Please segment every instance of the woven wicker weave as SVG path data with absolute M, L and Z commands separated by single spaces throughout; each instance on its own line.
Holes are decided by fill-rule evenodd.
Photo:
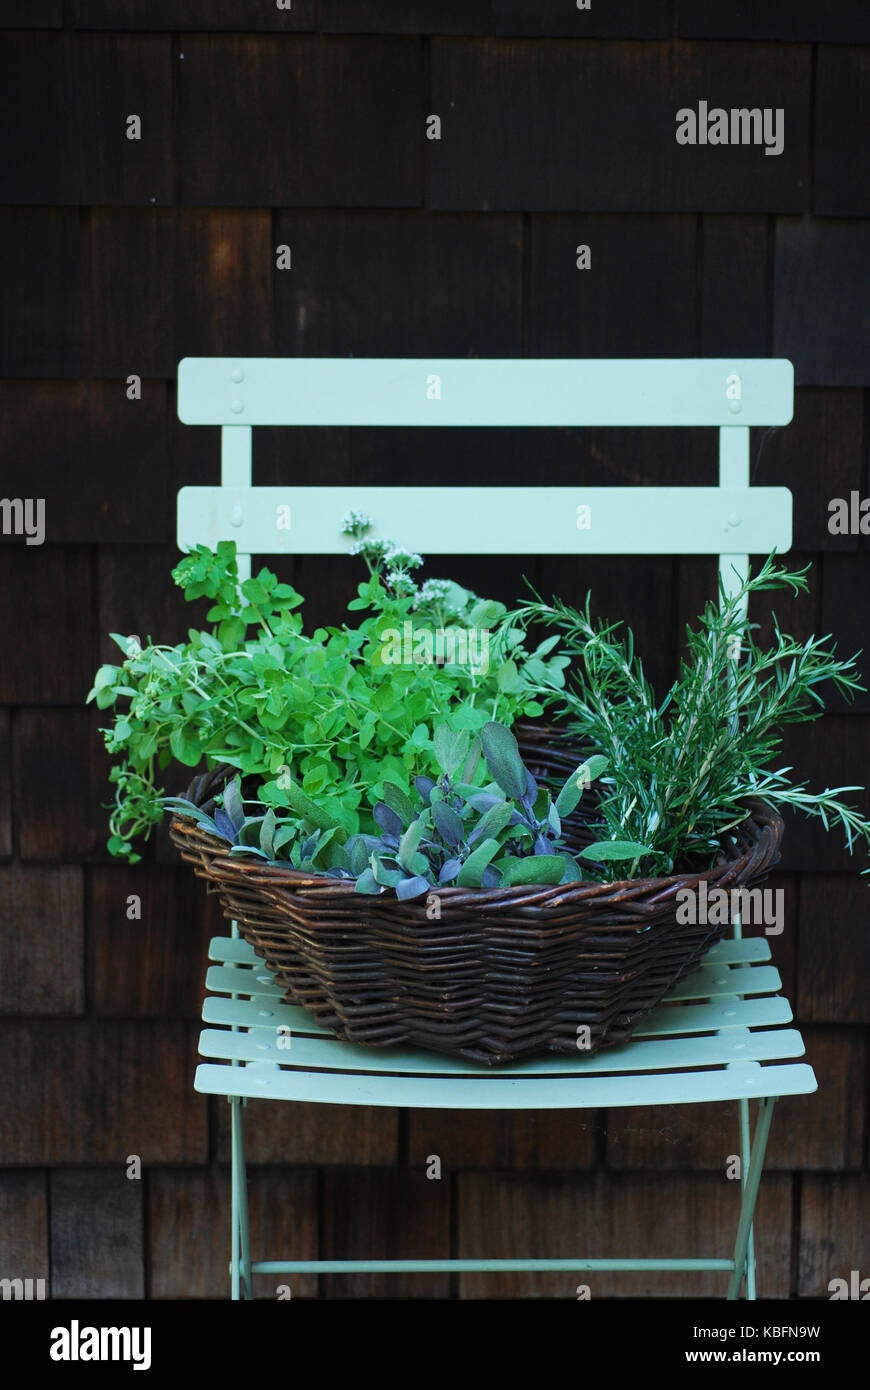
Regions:
M 750 802 L 746 820 L 723 841 L 715 866 L 655 879 L 482 890 L 437 889 L 438 919 L 431 899 L 400 903 L 391 892 L 377 898 L 354 893 L 352 884 L 229 855 L 227 843 L 186 818 L 174 818 L 169 832 L 181 853 L 219 896 L 223 909 L 286 990 L 285 1001 L 301 1005 L 340 1038 L 378 1047 L 404 1043 L 490 1065 L 549 1050 L 575 1054 L 625 1041 L 679 979 L 729 929 L 727 925 L 677 924 L 677 892 L 707 879 L 709 889 L 752 887 L 778 862 L 782 818 L 761 802 Z M 585 756 L 547 728 L 517 729 L 523 758 L 536 776 L 562 782 Z M 231 770 L 223 766 L 195 780 L 186 795 L 208 810 Z M 577 850 L 593 838 L 578 813 L 566 823 L 569 843 Z

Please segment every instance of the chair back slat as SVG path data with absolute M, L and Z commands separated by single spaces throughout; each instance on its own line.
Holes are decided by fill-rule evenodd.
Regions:
M 213 548 L 219 539 L 236 538 L 238 551 L 248 554 L 346 554 L 351 542 L 341 531 L 341 519 L 350 507 L 376 518 L 370 535 L 394 539 L 423 554 L 720 554 L 727 543 L 756 554 L 788 549 L 791 539 L 791 495 L 787 488 L 549 487 L 287 487 L 184 487 L 179 494 L 178 537 L 182 550 L 201 542 Z
M 783 487 L 750 488 L 749 427 L 787 425 L 793 414 L 794 370 L 785 359 L 524 359 L 184 358 L 178 372 L 178 416 L 185 424 L 221 426 L 221 486 L 183 487 L 178 496 L 178 544 L 183 549 L 235 538 L 242 577 L 250 573 L 250 555 L 275 553 L 338 554 L 350 548 L 340 529 L 342 515 L 353 506 L 376 519 L 376 533 L 428 554 L 718 554 L 722 582 L 731 591 L 746 572 L 749 555 L 788 551 L 792 538 L 792 495 Z M 719 487 L 547 487 L 544 480 L 536 487 L 299 487 L 252 487 L 252 426 L 527 426 L 716 427 L 719 431 Z
M 178 372 L 178 415 L 185 424 L 368 426 L 672 426 L 783 425 L 791 421 L 793 404 L 793 366 L 785 359 L 525 359 L 184 358 Z

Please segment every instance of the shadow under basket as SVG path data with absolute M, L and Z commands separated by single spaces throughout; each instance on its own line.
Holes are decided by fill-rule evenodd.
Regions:
M 173 842 L 221 901 L 222 908 L 285 990 L 284 1001 L 301 1006 L 339 1038 L 375 1048 L 403 1044 L 493 1065 L 548 1051 L 588 1055 L 605 1046 L 624 1042 L 678 981 L 729 929 L 729 924 L 679 924 L 677 893 L 707 880 L 708 889 L 752 888 L 778 863 L 784 822 L 762 801 L 747 801 L 747 819 L 724 837 L 714 866 L 663 877 L 616 882 L 486 889 L 440 888 L 421 900 L 402 902 L 389 892 L 379 897 L 357 894 L 350 883 L 229 855 L 229 845 L 188 818 L 176 817 L 169 828 Z M 589 752 L 564 747 L 564 734 L 522 725 L 516 731 L 523 758 L 537 778 L 560 786 Z M 193 781 L 186 796 L 208 811 L 234 769 L 224 765 Z M 576 852 L 593 839 L 579 811 L 566 822 L 566 843 Z

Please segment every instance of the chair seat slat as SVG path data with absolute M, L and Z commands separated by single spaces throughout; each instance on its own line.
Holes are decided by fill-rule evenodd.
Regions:
M 203 1064 L 196 1069 L 195 1089 L 204 1093 L 327 1103 L 439 1109 L 567 1109 L 700 1103 L 753 1097 L 804 1094 L 817 1089 L 813 1070 L 806 1064 L 775 1065 L 705 1071 L 613 1076 L 446 1077 L 396 1076 L 292 1070 L 268 1067 Z
M 805 1050 L 800 1034 L 792 1029 L 762 1031 L 730 1030 L 711 1036 L 637 1041 L 605 1049 L 585 1059 L 580 1051 L 575 1057 L 552 1053 L 499 1067 L 497 1074 L 531 1076 L 547 1074 L 586 1076 L 605 1073 L 646 1072 L 725 1065 L 741 1061 L 769 1061 L 802 1056 Z M 489 1075 L 489 1070 L 465 1061 L 398 1047 L 380 1049 L 344 1044 L 337 1050 L 330 1039 L 294 1035 L 280 1037 L 276 1030 L 256 1029 L 244 1032 L 214 1029 L 203 1029 L 199 1046 L 201 1056 L 214 1060 L 252 1062 L 270 1061 L 299 1068 L 386 1072 L 419 1075 L 449 1074 L 458 1076 Z

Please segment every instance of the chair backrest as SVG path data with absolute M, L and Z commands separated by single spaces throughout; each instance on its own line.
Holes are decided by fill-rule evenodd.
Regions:
M 350 543 L 340 530 L 341 516 L 352 507 L 377 519 L 371 535 L 392 536 L 421 553 L 626 554 L 718 554 L 723 583 L 730 592 L 746 572 L 749 555 L 788 551 L 791 545 L 792 497 L 787 487 L 749 488 L 749 427 L 787 425 L 793 416 L 794 367 L 785 359 L 524 359 L 184 358 L 178 372 L 178 415 L 184 424 L 222 426 L 220 487 L 183 487 L 178 496 L 178 542 L 181 549 L 235 538 L 243 577 L 250 573 L 251 554 L 346 554 Z M 719 428 L 719 483 L 717 487 L 503 487 L 294 487 L 252 487 L 251 429 L 256 426 L 707 426 Z

